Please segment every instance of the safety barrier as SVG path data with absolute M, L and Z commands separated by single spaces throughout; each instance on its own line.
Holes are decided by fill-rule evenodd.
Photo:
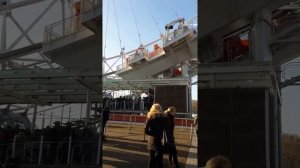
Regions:
M 123 122 L 130 123 L 128 122 L 137 123 L 145 123 L 146 121 L 146 115 L 141 115 L 123 114 L 110 114 L 110 119 L 111 123 L 113 121 Z M 193 118 L 175 118 L 175 126 L 185 127 L 189 127 L 193 124 L 194 120 Z
M 15 138 L 6 144 L 0 144 L 1 152 L 1 157 L 5 158 L 5 163 L 13 165 L 11 158 L 17 160 L 18 162 L 14 164 L 37 165 L 68 165 L 72 164 L 79 165 L 98 165 L 96 156 L 97 156 L 98 141 L 86 141 L 74 140 L 72 135 L 63 141 L 47 141 L 48 138 L 41 135 L 40 137 L 36 137 L 34 141 L 28 139 L 22 142 L 16 142 Z
M 300 15 L 296 14 L 292 15 L 293 14 L 286 14 L 286 15 L 281 17 L 277 19 L 274 19 L 272 22 L 272 28 L 273 34 L 277 34 L 286 29 L 294 25 L 299 25 L 296 27 L 299 27 Z
M 44 43 L 51 43 L 51 41 L 57 40 L 57 39 L 68 36 L 87 29 L 86 27 L 82 25 L 82 16 L 84 13 L 94 9 L 101 6 L 101 1 L 99 0 L 81 0 L 81 9 L 80 13 L 60 21 L 56 22 L 45 27 L 44 38 Z
M 288 63 L 283 65 L 281 69 L 281 75 L 282 81 L 284 81 L 293 78 L 291 77 L 296 77 L 300 75 L 300 62 L 290 62 Z
M 52 24 L 45 27 L 44 38 L 44 43 L 50 43 L 55 40 L 71 35 L 76 33 L 88 29 L 82 25 L 81 22 L 81 18 L 80 14 L 79 16 L 74 15 L 74 16 L 67 18 L 66 19 Z

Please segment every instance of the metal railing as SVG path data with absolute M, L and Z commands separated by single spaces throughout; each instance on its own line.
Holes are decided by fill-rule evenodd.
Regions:
M 19 135 L 15 135 L 13 139 L 9 140 L 9 142 L 0 144 L 1 157 L 6 161 L 0 164 L 7 165 L 13 165 L 11 164 L 20 165 L 83 165 L 97 165 L 96 160 L 97 162 L 96 156 L 98 147 L 98 143 L 97 138 L 92 140 L 88 140 L 78 139 L 77 136 L 67 136 L 62 140 L 54 141 L 56 140 L 50 140 L 54 138 L 53 137 L 41 135 L 42 136 L 26 136 L 20 139 Z
M 81 22 L 81 16 L 73 16 L 66 19 L 52 24 L 45 27 L 44 42 L 45 43 L 49 43 L 60 38 L 62 38 L 76 33 L 84 30 L 87 29 L 87 28 L 82 25 Z
M 81 14 L 79 15 L 75 15 L 60 21 L 56 22 L 45 27 L 44 39 L 44 43 L 49 43 L 60 38 L 68 36 L 84 30 L 87 29 L 86 27 L 82 25 L 82 15 L 86 12 L 90 10 L 93 10 L 98 7 L 101 6 L 101 1 L 99 0 L 81 0 Z
M 186 22 L 186 25 L 180 28 L 175 29 L 175 30 L 170 32 L 166 32 L 163 39 L 163 47 L 165 47 L 185 37 L 190 38 L 192 38 L 194 34 L 197 34 L 197 16 Z
M 291 62 L 284 64 L 281 68 L 281 81 L 284 82 L 284 81 L 292 79 L 293 77 L 297 77 L 300 76 L 300 62 Z
M 272 30 L 274 35 L 277 34 L 278 34 L 282 31 L 290 27 L 291 26 L 295 25 L 299 25 L 300 27 L 300 15 L 296 14 L 298 15 L 291 15 L 287 14 L 287 15 L 281 17 L 277 19 L 274 19 L 272 22 Z

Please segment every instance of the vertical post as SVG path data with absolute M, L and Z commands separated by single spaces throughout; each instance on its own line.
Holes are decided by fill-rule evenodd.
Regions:
M 64 105 L 62 106 L 61 117 L 61 123 L 62 125 L 64 114 Z
M 101 151 L 102 143 L 102 137 L 101 132 L 103 128 L 100 124 L 100 131 L 98 140 L 97 153 L 96 165 L 100 165 L 101 162 L 102 164 L 102 149 Z
M 71 122 L 71 105 L 69 108 L 69 113 L 68 122 Z
M 136 99 L 133 100 L 132 98 L 132 109 L 134 112 L 135 108 L 135 103 Z
M 69 166 L 70 162 L 70 160 L 71 156 L 70 158 L 71 154 L 71 147 L 72 141 L 72 137 L 70 134 L 69 139 L 68 148 L 68 152 L 67 163 Z
M 270 49 L 269 40 L 271 37 L 271 12 L 266 9 L 262 9 L 261 11 L 257 12 L 255 19 L 255 23 L 252 30 L 251 35 L 252 35 L 251 40 L 252 45 L 251 51 L 255 61 L 272 61 L 272 55 Z
M 266 164 L 266 168 L 270 168 L 270 129 L 269 124 L 270 126 L 269 115 L 269 110 L 270 112 L 269 104 L 270 100 L 269 99 L 269 90 L 267 89 L 265 89 L 265 154 Z
M 42 160 L 42 156 L 43 146 L 43 140 L 44 138 L 42 134 L 41 136 L 40 144 L 39 151 L 39 155 L 38 164 L 40 165 Z
M 42 129 L 44 129 L 45 117 L 45 111 L 43 111 L 42 124 Z
M 190 130 L 190 147 L 192 145 L 193 133 L 193 125 L 191 123 Z
M 12 158 L 15 158 L 15 153 L 16 141 L 17 135 L 14 135 L 14 137 L 12 147 Z
M 35 128 L 36 122 L 37 109 L 38 105 L 36 104 L 34 104 L 34 110 L 32 122 L 31 129 L 31 133 L 33 133 Z
M 50 128 L 52 125 L 52 123 L 53 111 L 51 111 L 50 122 Z
M 185 127 L 188 127 L 188 123 L 187 125 L 188 120 L 186 118 L 185 120 L 185 124 L 186 122 Z
M 6 49 L 6 26 L 7 16 L 7 12 L 8 11 L 4 10 L 2 12 L 3 19 L 2 20 L 2 26 L 1 37 L 1 41 L 0 52 L 3 51 L 7 50 Z M 1 70 L 4 70 L 6 65 L 6 61 L 1 61 Z
M 62 19 L 65 20 L 65 0 L 61 0 L 61 3 L 62 7 L 61 5 L 62 9 Z M 66 23 L 64 22 L 63 21 L 62 28 L 63 35 L 64 37 L 66 32 L 64 31 L 66 31 L 65 26 Z
M 90 118 L 90 104 L 91 106 L 90 101 L 90 93 L 88 88 L 87 93 L 86 105 L 87 103 L 86 108 L 86 112 L 85 123 L 85 127 L 88 127 L 88 125 Z
M 98 140 L 97 154 L 96 165 L 98 165 L 102 167 L 102 150 L 103 152 L 102 147 L 102 130 L 104 129 L 103 126 L 103 122 L 102 124 L 103 118 L 103 105 L 102 107 L 100 103 L 101 112 L 100 110 L 100 115 L 99 115 L 100 117 L 99 122 L 100 126 L 100 130 Z M 102 101 L 103 100 L 99 101 L 102 102 Z
M 130 134 L 131 126 L 132 116 L 130 115 L 129 123 L 128 130 L 128 134 Z
M 143 136 L 143 141 L 145 141 L 146 137 L 145 130 L 146 128 L 147 118 L 146 121 L 144 124 L 144 129 L 143 133 L 144 131 Z
M 83 109 L 82 111 L 83 104 L 81 102 L 80 111 L 80 119 L 79 117 L 80 121 L 82 117 L 82 113 Z

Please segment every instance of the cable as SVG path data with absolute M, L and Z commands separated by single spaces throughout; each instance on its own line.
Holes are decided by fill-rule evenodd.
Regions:
M 169 4 L 171 5 L 169 5 L 172 10 L 175 14 L 178 19 L 180 18 L 178 14 L 175 10 L 172 5 L 172 3 Z M 169 3 L 165 0 L 165 3 L 167 4 Z
M 115 17 L 117 26 L 119 41 L 121 50 L 122 50 L 122 46 L 120 34 L 119 30 L 118 21 L 116 13 L 115 5 L 114 0 L 113 1 L 114 9 Z
M 108 22 L 109 8 L 109 2 L 111 1 L 107 1 L 108 3 L 107 13 L 106 20 L 106 24 L 105 37 L 104 47 L 104 51 L 103 55 L 105 58 L 106 51 L 107 37 L 107 32 Z
M 140 43 L 141 45 L 142 43 L 139 30 L 138 27 L 136 19 L 133 8 L 132 1 L 133 0 L 130 0 L 131 7 L 131 11 L 132 11 L 135 23 L 137 30 Z
M 152 18 L 156 25 L 160 34 L 161 36 L 162 34 L 162 33 L 159 27 L 158 23 L 155 18 L 151 10 L 147 1 L 148 0 L 146 0 L 144 1 L 152 17 Z

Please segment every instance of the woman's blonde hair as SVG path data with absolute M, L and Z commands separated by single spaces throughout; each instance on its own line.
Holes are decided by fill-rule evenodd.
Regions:
M 150 110 L 147 115 L 147 119 L 148 117 L 149 119 L 154 117 L 156 115 L 162 112 L 162 108 L 160 104 L 156 103 L 154 104 L 153 104 Z
M 169 113 L 173 115 L 174 117 L 176 114 L 176 108 L 173 106 L 169 106 L 171 107 L 167 107 L 169 108 L 163 112 L 168 113 Z

